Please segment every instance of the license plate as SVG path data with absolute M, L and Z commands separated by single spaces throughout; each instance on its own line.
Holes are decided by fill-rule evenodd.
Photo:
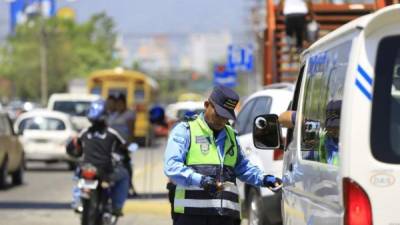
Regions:
M 80 179 L 78 182 L 78 186 L 79 188 L 90 189 L 96 189 L 98 185 L 98 180 L 90 180 Z

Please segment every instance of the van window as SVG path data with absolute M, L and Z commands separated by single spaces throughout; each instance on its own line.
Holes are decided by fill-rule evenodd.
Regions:
M 121 94 L 126 96 L 127 92 L 126 88 L 110 88 L 108 91 L 108 96 L 116 96 L 121 95 Z
M 327 164 L 338 165 L 338 150 L 340 123 L 340 118 L 345 78 L 348 65 L 349 54 L 351 46 L 351 40 L 333 48 L 325 52 L 311 56 L 308 62 L 307 76 L 305 86 L 305 94 L 303 104 L 303 111 L 302 140 L 301 147 L 303 159 L 308 160 L 316 161 Z
M 137 81 L 135 84 L 135 86 L 133 96 L 135 103 L 143 103 L 145 100 L 145 95 L 144 82 L 142 81 Z
M 380 76 L 375 76 L 373 100 L 371 128 L 371 142 L 372 154 L 376 159 L 386 163 L 400 163 L 400 80 L 400 36 L 391 36 L 381 40 L 378 47 L 375 74 Z

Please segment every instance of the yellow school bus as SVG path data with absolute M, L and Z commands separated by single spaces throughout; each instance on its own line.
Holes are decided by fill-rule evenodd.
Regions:
M 94 71 L 88 78 L 88 89 L 90 93 L 100 95 L 105 99 L 110 95 L 115 95 L 119 93 L 122 93 L 126 95 L 127 104 L 127 108 L 134 110 L 136 113 L 136 120 L 134 130 L 134 140 L 142 144 L 148 145 L 150 143 L 152 136 L 152 131 L 148 113 L 150 105 L 152 104 L 157 94 L 158 86 L 157 82 L 145 74 L 137 71 L 127 70 L 120 68 L 115 69 Z

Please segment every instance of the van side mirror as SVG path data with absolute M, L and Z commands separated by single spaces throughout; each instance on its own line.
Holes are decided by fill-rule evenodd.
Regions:
M 281 147 L 281 134 L 280 130 L 281 130 L 277 115 L 273 114 L 269 114 L 267 115 L 263 115 L 256 117 L 253 123 L 253 141 L 256 148 L 263 149 L 268 149 L 272 150 Z

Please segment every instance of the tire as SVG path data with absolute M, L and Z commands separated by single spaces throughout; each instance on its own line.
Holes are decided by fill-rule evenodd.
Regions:
M 3 162 L 0 165 L 0 189 L 4 189 L 6 187 L 7 183 L 8 169 L 7 171 L 8 165 L 8 161 L 7 157 L 5 157 Z
M 99 199 L 98 198 L 98 192 L 99 191 L 95 190 L 90 193 L 90 197 L 87 199 L 82 199 L 83 210 L 82 215 L 81 221 L 81 225 L 101 225 L 102 221 L 99 215 L 98 208 Z
M 248 200 L 249 198 L 248 204 L 249 204 L 247 208 L 248 210 L 248 225 L 269 225 L 269 223 L 266 223 L 263 211 L 263 208 L 262 199 L 256 189 L 252 188 L 251 188 L 248 195 Z
M 15 185 L 22 185 L 23 183 L 24 166 L 24 162 L 23 160 L 25 159 L 22 159 L 22 161 L 17 171 L 13 172 L 12 177 L 12 184 Z

